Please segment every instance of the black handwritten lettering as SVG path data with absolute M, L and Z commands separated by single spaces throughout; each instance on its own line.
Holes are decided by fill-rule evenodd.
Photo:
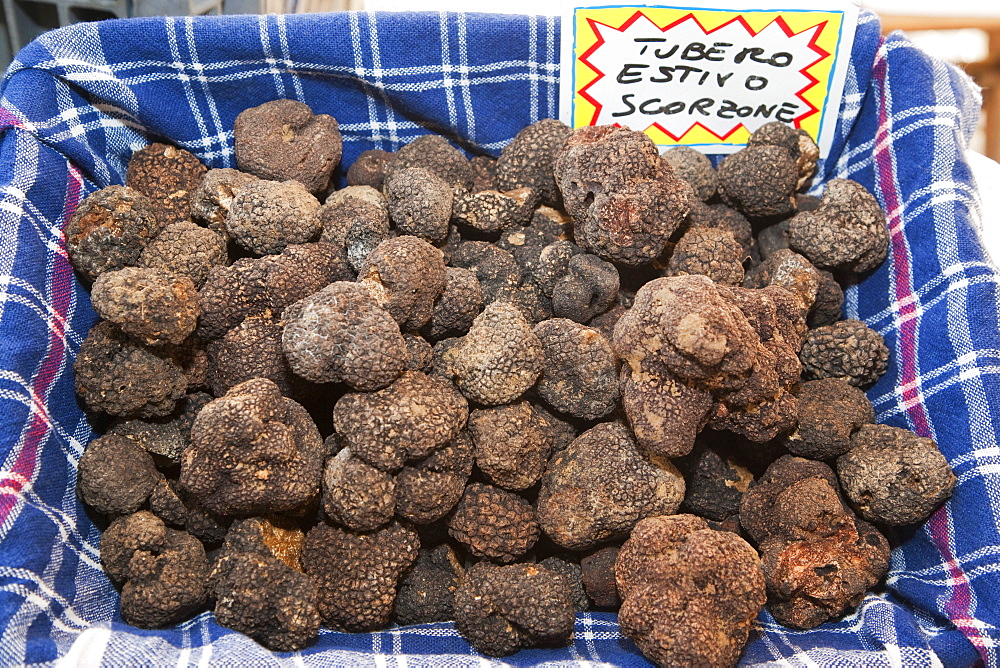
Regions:
M 702 72 L 702 69 L 690 66 L 680 65 L 676 65 L 673 70 L 683 72 L 680 76 L 679 81 L 682 83 L 686 81 L 689 74 L 694 73 L 698 73 Z
M 703 85 L 708 78 L 711 73 L 708 71 L 704 71 L 698 82 L 698 86 Z
M 790 53 L 784 52 L 778 52 L 767 58 L 760 57 L 765 53 L 763 49 L 759 47 L 746 47 L 735 56 L 734 61 L 737 64 L 741 64 L 748 58 L 753 61 L 758 63 L 770 65 L 776 67 L 785 67 L 792 63 L 793 57 Z
M 739 64 L 743 63 L 747 56 L 756 61 L 761 62 L 760 60 L 754 57 L 764 53 L 764 49 L 757 47 L 746 47 L 740 51 L 734 59 L 735 64 Z
M 662 101 L 658 98 L 653 98 L 646 101 L 639 105 L 639 112 L 647 115 L 651 115 L 659 113 L 662 109 L 654 109 L 650 110 L 648 106 L 657 104 Z
M 783 102 L 775 117 L 778 120 L 786 123 L 790 123 L 794 120 L 796 111 L 799 106 L 798 104 L 789 102 Z
M 777 105 L 772 105 L 768 106 L 761 104 L 754 113 L 754 117 L 758 117 L 762 116 L 765 118 L 769 118 L 774 111 Z
M 673 67 L 667 66 L 659 66 L 658 70 L 664 76 L 660 77 L 650 77 L 649 81 L 653 83 L 667 83 L 673 80 Z
M 627 84 L 640 83 L 642 80 L 642 73 L 638 71 L 632 71 L 632 68 L 647 68 L 650 66 L 645 64 L 630 63 L 624 65 L 617 77 L 617 82 L 621 84 Z
M 708 110 L 715 104 L 715 100 L 708 98 L 701 98 L 692 103 L 689 109 L 689 114 L 693 115 L 696 111 L 705 116 L 709 116 L 710 114 Z
M 724 75 L 716 74 L 716 79 L 719 87 L 722 88 L 728 80 L 734 73 L 731 72 Z
M 751 75 L 747 77 L 744 85 L 748 90 L 755 91 L 761 90 L 768 85 L 768 81 L 766 78 L 755 75 Z
M 629 99 L 635 96 L 632 94 L 627 94 L 622 96 L 622 103 L 626 105 L 628 109 L 624 111 L 613 112 L 611 115 L 613 117 L 621 117 L 630 115 L 635 112 L 636 108 Z
M 792 63 L 793 59 L 792 54 L 785 52 L 781 52 L 773 54 L 769 62 L 768 63 L 776 67 L 785 67 Z
M 724 119 L 734 119 L 733 115 L 737 109 L 736 104 L 730 100 L 722 100 L 722 107 L 717 111 L 717 116 Z
M 657 58 L 662 59 L 670 58 L 679 48 L 679 45 L 674 44 L 667 52 L 663 52 L 659 49 L 654 50 L 654 54 Z

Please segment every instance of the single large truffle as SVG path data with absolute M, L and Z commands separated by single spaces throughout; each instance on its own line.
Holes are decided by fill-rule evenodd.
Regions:
M 282 337 L 283 331 L 281 323 L 266 312 L 260 315 L 249 316 L 222 337 L 208 343 L 206 349 L 209 358 L 208 381 L 213 393 L 221 397 L 237 384 L 255 378 L 266 378 L 274 382 L 284 395 L 290 395 L 298 384 L 283 353 Z
M 395 226 L 401 233 L 416 236 L 431 242 L 441 242 L 447 237 L 453 204 L 453 192 L 451 186 L 429 170 L 415 167 L 394 171 L 386 178 L 384 189 L 389 213 Z
M 314 115 L 312 109 L 304 103 L 289 99 L 279 99 L 246 109 L 237 116 L 234 123 L 234 149 L 239 168 L 263 179 L 277 181 L 296 180 L 313 194 L 319 194 L 326 188 L 333 171 L 340 162 L 342 151 L 342 141 L 336 120 L 327 114 Z
M 359 270 L 358 283 L 367 289 L 376 303 L 390 314 L 404 331 L 415 332 L 428 323 L 434 311 L 434 303 L 446 287 L 447 275 L 441 250 L 417 237 L 407 235 L 385 240 L 368 256 Z
M 515 653 L 521 648 L 567 644 L 573 631 L 575 615 L 571 590 L 562 575 L 539 564 L 514 564 L 507 566 L 497 566 L 487 562 L 479 562 L 466 572 L 455 593 L 456 629 L 477 650 L 491 656 L 503 656 Z
M 717 187 L 717 175 L 709 159 L 702 153 L 693 148 L 686 146 L 676 146 L 663 153 L 663 158 L 672 168 L 675 175 L 691 184 L 698 198 L 703 201 L 708 201 L 715 195 Z
M 886 257 L 889 241 L 889 234 L 884 213 L 876 199 L 859 183 L 845 179 L 832 179 L 826 186 L 819 209 L 799 213 L 789 223 L 789 241 L 791 248 L 800 252 L 821 269 L 838 269 L 866 273 L 878 267 Z
M 886 425 L 869 424 L 863 426 L 851 436 L 852 449 L 837 459 L 837 472 L 846 496 L 865 519 L 881 524 L 902 525 L 922 522 L 952 493 L 957 480 L 948 463 L 932 439 L 918 436 L 911 431 Z
M 298 181 L 278 181 L 259 180 L 238 190 L 230 206 L 230 210 L 225 222 L 227 232 L 240 246 L 257 255 L 278 254 L 290 244 L 302 244 L 312 240 L 319 235 L 322 227 L 318 216 L 320 204 Z
M 836 458 L 852 448 L 851 435 L 864 425 L 874 422 L 875 417 L 872 405 L 864 393 L 841 378 L 828 378 L 801 383 L 797 397 L 799 405 L 799 416 L 797 429 L 785 439 L 784 446 L 795 455 L 823 460 Z
M 364 287 L 355 283 L 336 282 L 287 308 L 285 314 L 285 326 L 282 338 L 284 352 L 293 371 L 307 380 L 321 383 L 344 382 L 355 389 L 369 391 L 385 387 L 403 372 L 408 356 L 406 346 L 397 324 L 388 313 L 377 305 Z
M 798 184 L 799 171 L 795 160 L 785 147 L 770 145 L 748 146 L 740 151 L 724 158 L 718 169 L 718 185 L 719 193 L 724 201 L 751 219 L 770 218 L 789 214 L 795 211 L 794 193 Z
M 112 517 L 136 512 L 145 502 L 161 477 L 149 453 L 124 436 L 109 434 L 90 442 L 80 459 L 78 466 L 78 490 L 83 501 L 98 512 Z
M 190 444 L 183 453 L 179 485 L 195 497 L 209 510 L 222 515 L 244 516 L 297 510 L 318 496 L 324 450 L 322 440 L 310 416 L 301 405 L 282 396 L 277 386 L 268 379 L 253 379 L 235 386 L 224 396 L 206 405 L 198 414 L 192 427 Z
M 567 319 L 550 319 L 536 325 L 533 331 L 542 343 L 545 360 L 543 370 L 537 386 L 538 392 L 544 401 L 558 411 L 587 420 L 595 420 L 608 414 L 616 407 L 620 396 L 617 363 L 610 344 L 599 331 Z
M 504 192 L 489 190 L 456 194 L 452 208 L 452 218 L 455 222 L 473 229 L 484 234 L 489 235 L 528 223 L 531 219 L 538 202 L 538 194 L 530 188 L 525 187 Z
M 796 190 L 802 189 L 814 174 L 819 156 L 819 148 L 808 133 L 800 128 L 796 128 L 778 121 L 774 121 L 763 125 L 753 132 L 747 142 L 748 146 L 770 145 L 784 147 L 796 163 L 798 180 L 796 184 Z
M 698 274 L 707 276 L 716 282 L 731 285 L 739 285 L 743 280 L 744 274 L 743 261 L 745 257 L 744 249 L 727 230 L 709 227 L 692 227 L 681 238 L 675 246 L 664 275 L 675 276 L 690 274 Z
M 187 276 L 198 288 L 202 285 L 213 267 L 226 265 L 228 261 L 225 239 L 215 231 L 201 227 L 190 221 L 182 221 L 165 227 L 142 253 L 137 264 L 141 267 L 162 269 Z
M 127 268 L 105 272 L 95 281 L 92 290 L 92 305 L 100 316 L 116 324 L 127 334 L 147 345 L 179 344 L 194 331 L 200 311 L 198 295 L 194 283 L 186 276 L 159 269 Z
M 805 377 L 810 379 L 829 378 L 845 378 L 852 386 L 865 387 L 873 384 L 885 373 L 888 363 L 889 352 L 881 335 L 866 326 L 863 322 L 853 319 L 847 319 L 830 325 L 809 330 L 803 342 L 799 355 Z
M 101 538 L 101 563 L 113 582 L 121 587 L 121 614 L 126 623 L 142 628 L 162 628 L 184 620 L 202 605 L 207 595 L 208 562 L 202 544 L 188 533 L 167 528 L 161 520 L 148 511 L 141 511 L 133 515 L 122 517 L 112 522 Z
M 468 418 L 468 402 L 449 382 L 418 372 L 408 371 L 385 389 L 368 393 L 349 393 L 340 398 L 334 407 L 333 418 L 337 433 L 348 445 L 355 456 L 383 471 L 397 471 L 408 461 L 426 458 L 456 437 Z
M 684 496 L 684 481 L 679 471 L 666 459 L 644 457 L 624 426 L 618 423 L 603 423 L 585 432 L 564 450 L 557 453 L 548 464 L 539 492 L 537 506 L 539 521 L 544 532 L 558 545 L 571 550 L 585 550 L 607 541 L 627 536 L 638 521 L 648 516 L 673 514 L 677 510 Z
M 468 399 L 486 405 L 496 405 L 508 403 L 519 397 L 536 382 L 545 361 L 542 346 L 523 316 L 515 307 L 503 302 L 493 302 L 474 321 L 467 335 L 444 354 L 444 363 L 448 375 Z
M 472 471 L 474 462 L 473 442 L 464 430 L 453 440 L 424 459 L 405 466 L 396 476 L 396 514 L 400 518 L 416 524 L 429 524 L 442 518 L 454 507 L 461 497 Z
M 92 281 L 105 271 L 118 269 L 135 265 L 144 249 L 157 235 L 167 222 L 157 218 L 154 204 L 150 199 L 133 189 L 118 185 L 112 185 L 88 195 L 79 205 L 68 221 L 65 229 L 66 249 L 73 267 L 88 280 Z
M 558 206 L 561 200 L 553 173 L 555 161 L 559 153 L 572 133 L 572 129 L 557 119 L 542 119 L 520 130 L 513 140 L 503 149 L 496 165 L 496 175 L 497 187 L 504 191 L 525 187 L 531 188 L 539 193 L 542 202 L 550 206 Z
M 618 618 L 622 633 L 634 641 L 646 657 L 658 665 L 713 666 L 732 666 L 736 664 L 749 635 L 751 624 L 765 602 L 765 586 L 760 561 L 754 549 L 733 532 L 711 530 L 703 519 L 689 514 L 669 517 L 652 517 L 639 522 L 620 550 L 615 567 L 618 589 L 623 599 Z
M 191 194 L 198 186 L 208 170 L 194 154 L 181 148 L 161 143 L 153 143 L 133 153 L 129 161 L 126 174 L 126 185 L 147 196 L 153 201 L 157 218 L 165 224 L 190 220 L 191 215 Z
M 473 483 L 468 486 L 448 522 L 450 535 L 477 557 L 490 559 L 499 563 L 510 563 L 522 556 L 535 544 L 541 533 L 533 507 L 525 500 L 516 494 L 488 485 Z
M 399 580 L 416 559 L 419 547 L 419 539 L 416 532 L 394 521 L 387 526 L 370 533 L 355 533 L 320 523 L 308 532 L 302 554 L 304 569 L 317 583 L 319 611 L 325 624 L 333 628 L 354 632 L 374 631 L 385 627 L 391 614 Z
M 552 448 L 552 439 L 547 422 L 538 415 L 526 400 L 512 404 L 470 411 L 467 429 L 473 438 L 476 463 L 481 472 L 493 483 L 508 490 L 521 491 L 533 486 L 541 477 Z

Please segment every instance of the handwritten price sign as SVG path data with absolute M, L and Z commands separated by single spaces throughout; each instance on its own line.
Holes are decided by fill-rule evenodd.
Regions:
M 857 6 L 836 0 L 828 10 L 795 6 L 769 10 L 727 9 L 723 7 L 643 6 L 574 7 L 564 18 L 563 55 L 562 109 L 564 122 L 573 126 L 617 124 L 645 132 L 660 146 L 691 145 L 707 153 L 730 153 L 742 147 L 750 133 L 765 123 L 777 120 L 805 129 L 825 151 L 830 146 L 857 19 Z

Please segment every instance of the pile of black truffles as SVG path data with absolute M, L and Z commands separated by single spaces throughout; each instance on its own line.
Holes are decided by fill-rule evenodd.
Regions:
M 804 131 L 767 124 L 717 167 L 687 147 L 660 154 L 648 136 L 616 126 L 572 129 L 548 119 L 523 129 L 497 158 L 465 155 L 440 136 L 424 135 L 394 153 L 366 150 L 346 172 L 347 188 L 331 186 L 343 150 L 336 120 L 293 100 L 277 100 L 243 111 L 234 122 L 236 169 L 209 169 L 184 149 L 153 143 L 132 156 L 125 184 L 106 187 L 83 200 L 65 230 L 67 252 L 102 319 L 84 340 L 75 363 L 76 392 L 102 432 L 79 459 L 78 493 L 102 527 L 101 562 L 121 596 L 121 618 L 142 629 L 173 625 L 203 611 L 275 651 L 297 650 L 314 642 L 321 627 L 364 633 L 392 625 L 450 621 L 477 650 L 492 656 L 569 643 L 577 611 L 620 609 L 620 627 L 649 659 L 661 665 L 732 665 L 765 601 L 778 621 L 803 630 L 843 615 L 886 575 L 890 546 L 879 528 L 923 522 L 950 494 L 956 479 L 933 440 L 877 423 L 865 392 L 887 369 L 888 351 L 880 335 L 858 320 L 840 320 L 844 284 L 875 269 L 887 254 L 888 230 L 876 200 L 855 181 L 833 179 L 818 198 L 800 194 L 810 183 L 819 151 Z

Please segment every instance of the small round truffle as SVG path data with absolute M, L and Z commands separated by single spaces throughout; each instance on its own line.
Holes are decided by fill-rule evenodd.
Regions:
M 524 490 L 535 484 L 542 475 L 552 447 L 552 442 L 547 423 L 537 415 L 527 400 L 512 404 L 470 411 L 468 429 L 474 442 L 476 463 L 481 472 L 494 484 L 505 489 L 516 491 Z
M 809 330 L 806 335 L 799 354 L 804 376 L 809 379 L 830 378 L 844 378 L 855 387 L 866 387 L 873 384 L 885 373 L 888 364 L 889 352 L 881 335 L 858 320 L 848 319 L 830 325 Z
M 416 236 L 431 242 L 440 242 L 447 238 L 453 204 L 453 191 L 450 185 L 430 171 L 419 167 L 412 167 L 394 171 L 386 177 L 384 190 L 390 216 L 395 226 L 401 233 Z
M 149 198 L 133 189 L 118 185 L 112 185 L 90 194 L 79 205 L 68 221 L 65 229 L 66 249 L 73 267 L 88 280 L 93 281 L 103 272 L 135 265 L 144 249 L 157 235 L 167 222 L 157 218 L 154 204 Z
M 731 458 L 722 455 L 712 448 L 699 443 L 691 453 L 683 458 L 674 461 L 684 475 L 686 490 L 684 499 L 681 505 L 682 509 L 706 519 L 718 521 L 723 521 L 739 512 L 740 501 L 753 479 L 752 473 Z
M 387 182 L 399 171 L 411 168 L 423 168 L 445 182 L 451 188 L 459 188 L 468 189 L 471 185 L 473 175 L 471 166 L 465 156 L 442 136 L 434 134 L 426 134 L 418 137 L 399 149 L 395 154 L 396 158 L 388 167 L 385 178 Z
M 801 128 L 794 128 L 778 121 L 774 121 L 763 125 L 753 132 L 747 142 L 747 146 L 768 145 L 781 146 L 787 150 L 796 163 L 798 179 L 796 186 L 796 191 L 802 189 L 810 179 L 815 171 L 820 152 L 818 147 L 809 134 Z
M 352 268 L 356 271 L 360 269 L 365 259 L 378 245 L 390 237 L 390 222 L 388 209 L 385 199 L 379 190 L 366 186 L 353 186 L 336 191 L 328 196 L 318 213 L 323 229 L 320 239 L 330 243 L 343 250 Z
M 379 244 L 365 260 L 359 271 L 357 282 L 368 290 L 376 304 L 387 311 L 396 321 L 403 331 L 415 332 L 428 323 L 434 311 L 434 303 L 446 288 L 447 276 L 442 252 L 424 240 L 414 236 L 405 235 L 387 240 Z
M 830 378 L 803 382 L 797 395 L 799 406 L 798 426 L 795 431 L 786 438 L 783 444 L 792 454 L 813 459 L 824 460 L 836 458 L 852 448 L 851 436 L 862 426 L 874 422 L 875 417 L 872 405 L 863 391 L 851 385 L 843 378 Z
M 455 222 L 469 227 L 485 234 L 493 234 L 529 222 L 538 202 L 538 194 L 530 188 L 525 187 L 503 192 L 492 190 L 456 194 L 452 207 L 452 218 Z
M 215 396 L 222 396 L 237 384 L 255 378 L 267 378 L 276 384 L 284 396 L 292 393 L 296 380 L 283 354 L 281 322 L 265 313 L 248 317 L 222 337 L 208 343 L 206 349 L 209 359 L 208 382 Z
M 189 277 L 164 270 L 128 267 L 102 273 L 95 282 L 92 289 L 92 305 L 100 316 L 116 324 L 127 334 L 147 345 L 180 344 L 194 331 L 200 311 L 200 306 L 196 287 Z
M 369 391 L 384 387 L 398 377 L 405 367 L 408 355 L 405 343 L 396 323 L 389 314 L 378 306 L 364 287 L 355 283 L 336 282 L 286 308 L 282 345 L 290 367 L 299 376 L 318 383 L 345 382 L 354 389 Z
M 599 331 L 567 319 L 558 318 L 543 321 L 534 327 L 533 331 L 542 344 L 545 361 L 537 389 L 542 399 L 556 410 L 587 420 L 595 420 L 608 414 L 616 407 L 620 396 L 617 363 L 610 344 Z
M 336 120 L 327 114 L 314 115 L 312 109 L 304 103 L 289 99 L 278 99 L 244 110 L 236 117 L 233 128 L 235 156 L 240 169 L 266 180 L 281 181 L 296 180 L 315 196 L 326 188 L 332 173 L 340 161 L 342 153 L 342 140 Z
M 344 448 L 335 456 L 328 459 L 324 468 L 322 501 L 325 513 L 333 522 L 356 531 L 369 531 L 384 525 L 394 516 L 396 501 L 396 485 L 392 476 L 354 457 L 349 448 Z
M 346 176 L 348 186 L 368 186 L 380 191 L 382 190 L 386 172 L 395 160 L 395 154 L 380 149 L 370 149 L 362 152 L 348 170 Z
M 553 173 L 555 160 L 571 134 L 573 130 L 557 119 L 542 119 L 520 130 L 513 140 L 502 150 L 496 166 L 496 179 L 498 188 L 505 191 L 525 187 L 531 188 L 538 192 L 543 203 L 550 206 L 558 206 L 561 200 Z
M 431 319 L 424 329 L 426 336 L 432 340 L 438 340 L 452 336 L 460 336 L 466 334 L 483 305 L 483 293 L 481 285 L 473 272 L 467 269 L 448 266 L 446 270 L 446 281 L 444 290 L 435 302 Z
M 464 430 L 453 440 L 424 459 L 406 466 L 396 475 L 396 515 L 400 518 L 415 524 L 430 524 L 444 517 L 457 503 L 461 497 L 472 471 L 474 461 L 473 442 Z
M 228 261 L 225 239 L 219 234 L 188 221 L 182 221 L 165 227 L 142 253 L 138 262 L 139 267 L 162 269 L 187 276 L 198 288 L 202 285 L 213 267 L 226 265 Z
M 706 227 L 692 227 L 681 238 L 675 246 L 664 275 L 675 276 L 690 274 L 698 274 L 707 276 L 716 282 L 731 285 L 739 285 L 743 281 L 744 273 L 743 262 L 745 255 L 744 249 L 728 230 Z
M 129 161 L 126 176 L 126 185 L 147 196 L 153 201 L 157 218 L 166 224 L 190 220 L 191 215 L 191 194 L 199 185 L 208 170 L 193 153 L 181 148 L 161 143 L 153 143 L 133 153 Z
M 890 525 L 905 525 L 924 521 L 945 500 L 951 495 L 957 480 L 948 463 L 932 439 L 918 436 L 911 431 L 886 425 L 869 424 L 863 426 L 851 436 L 852 449 L 837 459 L 837 472 L 846 495 L 864 518 L 872 522 Z
M 724 201 L 751 219 L 775 217 L 789 214 L 795 211 L 794 193 L 798 182 L 799 174 L 795 160 L 784 147 L 771 145 L 749 146 L 723 159 L 718 168 L 718 185 L 719 193 Z
M 533 507 L 518 495 L 492 486 L 472 483 L 466 489 L 449 520 L 449 534 L 477 557 L 490 559 L 499 563 L 511 563 L 524 554 L 533 546 L 540 536 L 540 530 Z
M 473 565 L 460 580 L 455 595 L 456 627 L 462 637 L 479 651 L 490 656 L 505 656 L 527 647 L 560 645 L 568 642 L 574 627 L 575 613 L 571 590 L 562 575 L 539 564 L 517 564 L 498 566 L 485 561 Z
M 717 186 L 717 175 L 710 161 L 703 153 L 687 146 L 676 146 L 663 153 L 662 157 L 672 168 L 675 175 L 691 184 L 698 198 L 703 201 L 707 201 L 715 195 Z
M 77 489 L 83 501 L 100 513 L 112 517 L 136 512 L 145 502 L 162 476 L 157 470 L 150 454 L 129 439 L 121 436 L 109 434 L 90 442 L 79 461 Z
M 318 217 L 319 201 L 297 181 L 275 181 L 259 180 L 238 190 L 230 206 L 230 210 L 225 222 L 227 232 L 240 246 L 257 255 L 278 254 L 290 244 L 304 244 L 319 235 L 322 226 Z
M 798 297 L 806 309 L 810 309 L 815 302 L 821 279 L 819 272 L 805 257 L 788 249 L 781 249 L 772 253 L 760 264 L 751 270 L 743 283 L 744 287 L 762 288 L 771 285 L 782 287 Z
M 219 234 L 228 242 L 229 234 L 225 226 L 225 221 L 228 216 L 232 202 L 237 192 L 243 187 L 259 180 L 254 175 L 231 168 L 210 169 L 191 196 L 191 212 L 194 219 Z
M 679 471 L 666 459 L 644 457 L 625 427 L 618 423 L 603 423 L 585 432 L 563 451 L 557 452 L 548 465 L 538 494 L 537 509 L 539 521 L 545 534 L 561 547 L 573 550 L 586 550 L 609 540 L 624 538 L 640 519 L 655 515 L 666 515 L 676 512 L 684 496 L 684 481 Z
M 859 183 L 846 179 L 834 179 L 828 182 L 818 210 L 798 213 L 789 223 L 789 243 L 791 248 L 801 253 L 820 269 L 837 269 L 865 273 L 876 269 L 886 257 L 889 243 L 889 235 L 885 215 L 876 199 Z

